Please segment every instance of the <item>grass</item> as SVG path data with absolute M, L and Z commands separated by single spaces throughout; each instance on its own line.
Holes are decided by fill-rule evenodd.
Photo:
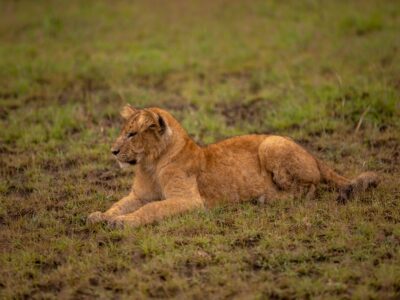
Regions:
M 2 1 L 0 5 L 0 298 L 235 298 L 268 299 L 315 298 L 394 299 L 400 297 L 400 147 L 400 38 L 400 5 L 393 1 L 166 1 Z M 119 108 L 126 103 L 141 106 L 160 106 L 172 111 L 198 143 L 209 143 L 229 136 L 247 133 L 273 133 L 290 136 L 349 177 L 367 169 L 378 172 L 383 180 L 379 188 L 345 205 L 335 204 L 334 193 L 322 188 L 316 200 L 290 199 L 263 205 L 248 203 L 195 212 L 136 229 L 113 230 L 103 226 L 86 226 L 85 219 L 89 212 L 105 209 L 128 192 L 133 172 L 119 169 L 109 155 L 109 148 L 120 127 Z

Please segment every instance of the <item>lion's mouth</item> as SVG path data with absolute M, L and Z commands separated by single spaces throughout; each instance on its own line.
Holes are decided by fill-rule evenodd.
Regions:
M 119 164 L 120 168 L 124 169 L 134 165 L 136 165 L 137 161 L 138 160 L 132 160 L 123 162 L 119 160 L 117 160 L 118 164 Z
M 127 164 L 134 165 L 137 163 L 137 160 L 133 159 L 135 160 L 131 160 L 127 162 L 129 163 Z

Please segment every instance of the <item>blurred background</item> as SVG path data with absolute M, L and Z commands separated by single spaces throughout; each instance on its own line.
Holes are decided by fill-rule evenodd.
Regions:
M 229 297 L 235 295 L 298 297 L 331 295 L 384 297 L 398 295 L 400 282 L 398 246 L 400 214 L 398 199 L 400 121 L 400 2 L 388 0 L 319 1 L 315 0 L 291 1 L 154 1 L 76 1 L 4 1 L 0 2 L 0 181 L 0 292 L 6 297 L 56 296 L 91 297 L 118 295 L 147 297 L 198 296 Z M 338 210 L 328 199 L 328 194 L 321 193 L 319 202 L 302 202 L 302 211 L 288 203 L 272 205 L 265 210 L 252 206 L 210 212 L 168 221 L 164 227 L 145 227 L 132 234 L 85 226 L 85 218 L 89 212 L 106 208 L 129 190 L 132 171 L 120 171 L 110 157 L 109 148 L 121 125 L 119 110 L 126 102 L 138 107 L 158 106 L 168 110 L 181 121 L 191 136 L 200 144 L 210 143 L 230 136 L 251 133 L 272 133 L 291 136 L 308 149 L 334 164 L 338 170 L 350 176 L 367 169 L 379 171 L 387 181 L 372 197 Z M 322 262 L 307 252 L 300 257 L 293 249 L 308 249 L 300 238 L 310 236 L 312 248 L 325 253 L 330 245 L 343 245 Z M 349 214 L 366 227 L 356 231 L 346 228 Z M 272 225 L 259 220 L 275 220 L 276 214 L 282 217 L 275 222 L 278 234 L 267 237 Z M 308 263 L 299 280 L 299 262 L 303 260 Z M 367 217 L 365 202 L 377 209 Z M 320 240 L 319 235 L 330 236 L 331 244 Z M 335 263 L 343 275 L 333 274 Z M 290 227 L 305 223 L 310 225 L 296 229 Z M 325 215 L 320 211 L 331 211 L 332 219 Z M 357 264 L 360 255 L 367 266 Z M 284 205 L 286 214 L 280 215 Z

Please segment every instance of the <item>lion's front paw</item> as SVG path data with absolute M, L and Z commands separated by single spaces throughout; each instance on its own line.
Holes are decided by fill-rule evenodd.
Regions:
M 115 217 L 111 219 L 108 219 L 107 222 L 108 224 L 111 228 L 120 229 L 124 228 L 126 224 L 125 223 L 124 217 Z
M 89 224 L 93 224 L 101 222 L 105 220 L 105 217 L 103 213 L 99 211 L 98 211 L 91 213 L 87 218 L 87 223 Z
M 140 226 L 141 224 L 140 220 L 136 217 L 132 216 L 121 215 L 123 216 L 119 216 L 108 219 L 107 220 L 108 225 L 113 228 L 117 228 L 119 229 L 131 227 L 132 228 Z

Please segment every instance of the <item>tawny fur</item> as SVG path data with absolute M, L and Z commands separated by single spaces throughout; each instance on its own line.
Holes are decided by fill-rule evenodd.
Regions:
M 238 202 L 259 199 L 263 202 L 290 196 L 304 196 L 312 198 L 318 184 L 325 182 L 339 189 L 338 201 L 343 202 L 356 193 L 378 184 L 377 174 L 370 172 L 363 173 L 353 180 L 348 179 L 338 174 L 289 138 L 271 135 L 248 135 L 235 137 L 203 147 L 198 146 L 187 134 L 175 118 L 166 111 L 159 108 L 135 109 L 128 105 L 123 108 L 121 115 L 125 120 L 125 124 L 120 135 L 114 143 L 112 151 L 121 165 L 137 164 L 131 193 L 116 203 L 104 213 L 96 212 L 89 215 L 88 221 L 92 223 L 106 221 L 112 225 L 123 226 L 138 226 L 155 222 L 169 216 L 196 209 L 213 206 L 222 202 Z

